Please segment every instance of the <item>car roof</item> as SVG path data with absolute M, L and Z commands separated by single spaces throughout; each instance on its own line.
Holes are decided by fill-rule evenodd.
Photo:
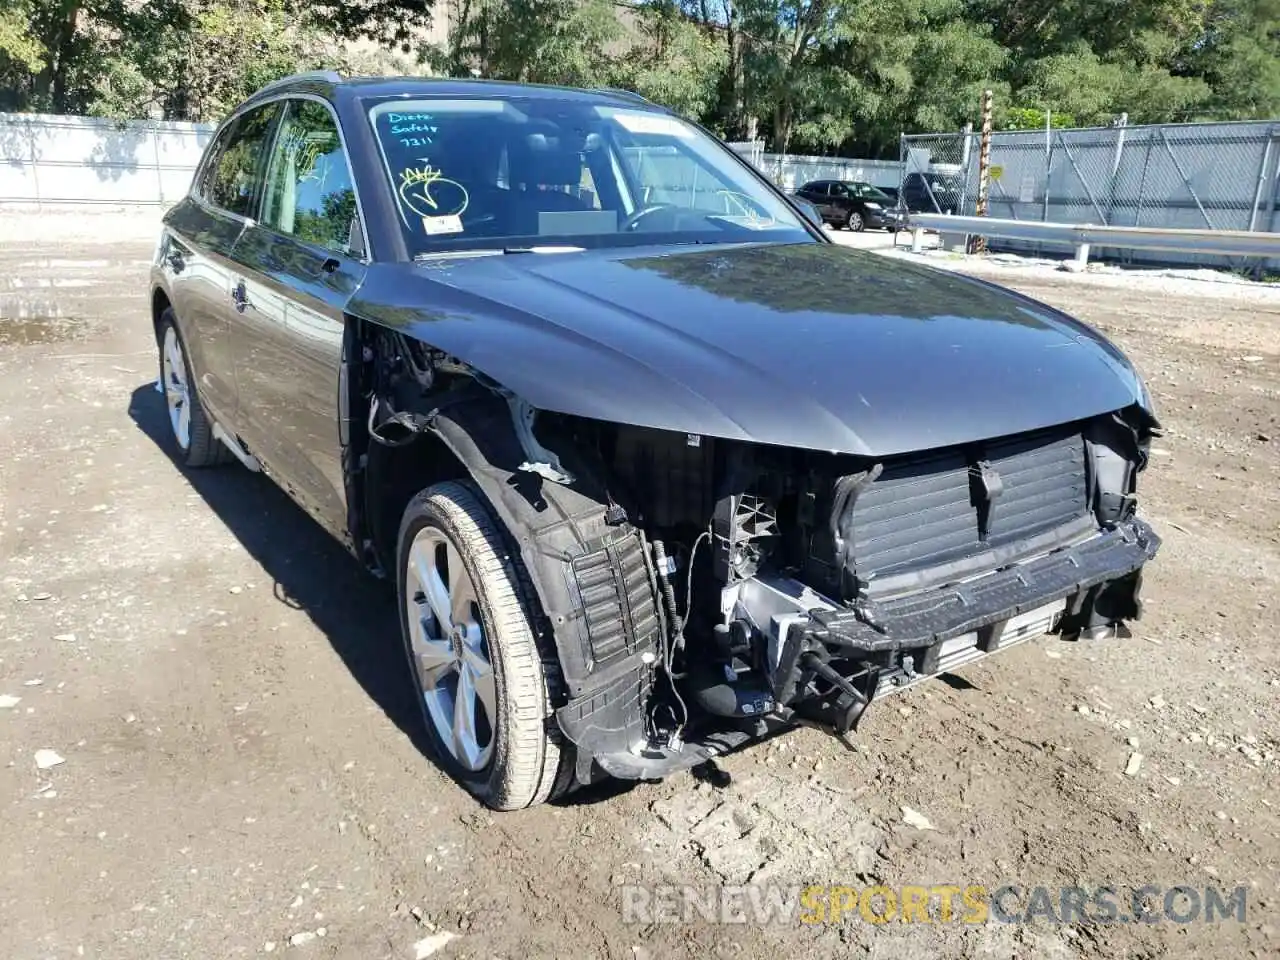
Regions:
M 572 87 L 490 80 L 410 76 L 344 77 L 333 71 L 314 71 L 284 77 L 270 83 L 253 94 L 249 100 L 296 92 L 320 93 L 332 98 L 340 94 L 362 98 L 403 97 L 482 97 L 568 99 L 614 106 L 639 106 L 665 111 L 665 109 L 630 91 L 611 88 L 584 89 Z

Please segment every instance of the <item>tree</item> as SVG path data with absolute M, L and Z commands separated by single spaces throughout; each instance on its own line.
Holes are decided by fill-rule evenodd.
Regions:
M 701 119 L 715 107 L 718 94 L 718 82 L 727 67 L 727 51 L 714 34 L 688 19 L 673 0 L 662 0 L 641 6 L 636 12 L 634 26 L 634 45 L 625 56 L 616 59 L 609 78 L 610 85 L 629 89 L 694 119 Z
M 693 117 L 730 139 L 766 137 L 774 150 L 896 155 L 899 133 L 955 130 L 975 117 L 981 90 L 995 90 L 997 123 L 1024 126 L 1046 112 L 1084 124 L 1107 123 L 1124 111 L 1132 122 L 1275 117 L 1280 111 L 1280 0 L 640 0 L 449 0 L 449 40 L 437 48 L 425 47 L 425 29 L 440 6 L 429 0 L 0 0 L 0 109 L 212 120 L 261 84 L 288 72 L 323 66 L 377 72 L 427 69 L 446 74 L 586 86 L 624 86 Z
M 334 37 L 375 40 L 385 46 L 397 47 L 404 53 L 410 52 L 416 39 L 416 32 L 430 25 L 435 9 L 435 0 L 310 0 L 306 2 L 296 0 L 292 5 L 297 16 L 305 17 L 311 26 Z
M 962 0 L 919 0 L 913 3 L 864 3 L 852 32 L 858 39 L 840 52 L 854 98 L 844 147 L 858 155 L 897 156 L 900 133 L 953 131 L 976 119 L 982 90 L 993 89 L 997 103 L 1007 102 L 1009 87 L 1002 77 L 1010 56 L 994 38 L 990 24 L 969 21 Z
M 1209 6 L 1202 40 L 1195 45 L 1187 57 L 1189 67 L 1209 84 L 1211 92 L 1198 113 L 1206 118 L 1269 119 L 1280 116 L 1280 0 L 1218 0 Z
M 8 109 L 33 109 L 52 112 L 81 112 L 91 98 L 93 68 L 101 61 L 102 37 L 87 29 L 92 21 L 103 24 L 105 33 L 115 29 L 126 12 L 123 3 L 110 2 L 85 3 L 68 0 L 6 0 L 0 8 L 0 74 L 5 80 L 0 105 Z
M 1050 128 L 1072 128 L 1080 125 L 1073 115 L 1055 112 L 1047 113 L 1042 109 L 1022 107 L 1010 107 L 1002 111 L 1001 130 L 1044 130 L 1047 118 Z
M 748 95 L 750 100 L 771 112 L 772 141 L 775 151 L 786 153 L 798 114 L 820 111 L 824 96 L 837 93 L 836 75 L 821 63 L 824 49 L 848 37 L 848 15 L 858 4 L 837 0 L 752 0 L 744 5 L 743 27 L 750 38 L 745 57 Z
M 427 51 L 425 55 L 449 73 L 464 76 L 474 72 L 485 78 L 598 87 L 607 83 L 610 45 L 620 38 L 622 31 L 613 0 L 458 0 L 446 51 Z
M 269 81 L 298 70 L 341 66 L 342 55 L 312 21 L 299 19 L 290 0 L 159 0 L 139 7 L 105 61 L 92 110 L 100 114 L 125 117 L 158 113 L 169 119 L 211 121 L 220 119 L 237 103 Z
M 1087 124 L 1106 123 L 1123 111 L 1135 122 L 1154 122 L 1187 119 L 1199 112 L 1212 96 L 1211 85 L 1194 67 L 1195 52 L 1205 41 L 1209 4 L 1203 0 L 1133 0 L 1123 3 L 1098 3 L 1093 0 L 1063 0 L 1051 4 L 1035 0 L 970 0 L 970 15 L 992 21 L 996 37 L 1013 55 L 1006 75 L 1011 84 L 1014 105 L 1068 112 Z

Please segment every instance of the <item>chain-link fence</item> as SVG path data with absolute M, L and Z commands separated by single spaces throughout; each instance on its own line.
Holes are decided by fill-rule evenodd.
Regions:
M 1063 130 L 998 132 L 992 135 L 988 215 L 1001 218 L 1053 222 L 1192 229 L 1280 231 L 1280 123 L 1242 122 L 1234 123 L 1158 125 Z M 902 201 L 914 211 L 974 214 L 978 182 L 979 134 L 973 133 L 902 136 Z M 1127 261 L 1176 262 L 1237 266 L 1221 257 L 1109 249 L 1098 253 Z M 991 247 L 1036 252 L 1049 245 L 992 238 Z

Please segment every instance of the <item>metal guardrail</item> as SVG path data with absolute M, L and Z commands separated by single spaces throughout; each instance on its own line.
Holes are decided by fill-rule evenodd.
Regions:
M 912 213 L 908 221 L 913 232 L 912 249 L 918 251 L 921 245 L 921 234 L 925 229 L 941 233 L 976 235 L 1009 239 L 1058 243 L 1075 247 L 1075 262 L 1081 267 L 1086 264 L 1091 246 L 1280 259 L 1280 233 L 1225 230 L 1198 230 L 1054 223 L 981 217 Z
M 991 135 L 987 215 L 1014 220 L 1199 231 L 1222 230 L 1280 232 L 1280 120 L 1130 126 L 1123 117 L 1118 125 L 1094 128 L 997 131 Z M 906 135 L 901 139 L 900 156 L 904 163 L 902 191 L 910 207 L 930 212 L 975 216 L 979 182 L 980 133 Z M 1121 262 L 1238 268 L 1240 259 L 1208 253 L 1136 248 L 1107 248 Z M 1035 252 L 1036 242 L 1010 238 L 997 241 L 1000 247 L 1018 252 Z M 1279 269 L 1280 260 L 1267 265 Z

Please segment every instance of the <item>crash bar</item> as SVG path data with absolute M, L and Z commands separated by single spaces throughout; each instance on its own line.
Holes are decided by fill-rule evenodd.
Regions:
M 982 217 L 911 213 L 909 217 L 913 252 L 920 252 L 924 230 L 955 234 L 959 233 L 1013 239 L 1062 243 L 1075 246 L 1075 262 L 1081 269 L 1086 265 L 1091 245 L 1120 248 L 1146 249 L 1237 256 L 1280 258 L 1280 233 L 1220 230 L 1200 230 L 1039 222 Z

